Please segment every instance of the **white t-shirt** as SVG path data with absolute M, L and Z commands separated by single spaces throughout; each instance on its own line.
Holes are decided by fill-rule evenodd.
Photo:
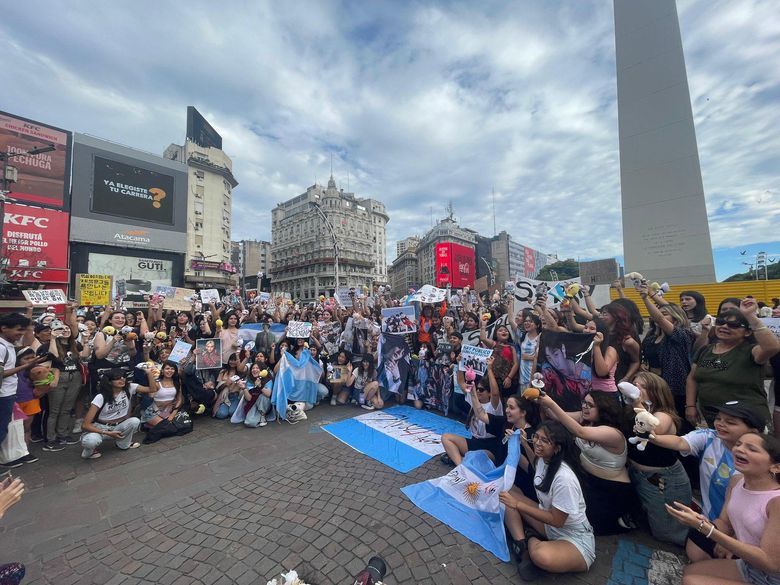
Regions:
M 473 438 L 492 438 L 495 436 L 486 431 L 486 424 L 475 416 L 471 420 L 469 428 Z M 481 405 L 486 413 L 499 416 L 503 416 L 503 404 L 499 401 L 498 407 L 494 408 L 491 402 L 489 401 Z M 472 393 L 465 394 L 465 401 L 472 407 Z
M 114 402 L 103 407 L 96 418 L 95 422 L 104 423 L 110 423 L 114 421 L 120 420 L 128 416 L 131 405 L 131 401 L 124 389 L 115 397 Z M 97 406 L 99 410 L 104 404 L 103 394 L 99 394 L 92 400 L 91 404 Z M 128 391 L 131 397 L 135 394 L 139 384 L 131 383 L 128 387 Z
M 14 345 L 0 337 L 0 369 L 5 370 L 9 370 L 16 367 L 16 351 Z M 18 378 L 16 373 L 12 375 L 2 378 L 2 384 L 0 387 L 0 397 L 14 396 L 17 392 Z
M 708 519 L 713 520 L 718 518 L 723 507 L 729 482 L 732 476 L 738 473 L 735 468 L 732 454 L 718 436 L 716 431 L 712 429 L 697 429 L 683 436 L 683 440 L 689 445 L 689 451 L 682 454 L 697 456 L 700 461 L 699 468 L 703 510 Z
M 580 526 L 587 522 L 586 505 L 581 487 L 578 478 L 568 465 L 564 461 L 553 479 L 549 492 L 545 493 L 536 488 L 540 509 L 548 511 L 553 507 L 568 514 L 564 526 Z M 540 485 L 544 478 L 547 470 L 547 464 L 539 457 L 536 462 L 534 481 L 535 486 Z

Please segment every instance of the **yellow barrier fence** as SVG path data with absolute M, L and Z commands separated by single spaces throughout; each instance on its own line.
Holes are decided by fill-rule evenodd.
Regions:
M 670 291 L 664 295 L 668 301 L 679 304 L 679 296 L 681 292 L 688 290 L 697 291 L 704 296 L 708 312 L 714 315 L 722 299 L 729 297 L 742 298 L 749 295 L 754 297 L 758 301 L 762 301 L 772 306 L 771 298 L 780 298 L 780 279 L 760 280 L 714 283 L 706 283 L 678 285 L 672 285 Z M 636 302 L 643 316 L 648 317 L 644 304 L 641 300 L 638 293 L 628 281 L 624 290 L 626 297 Z M 617 292 L 610 288 L 610 296 L 613 300 L 618 298 Z

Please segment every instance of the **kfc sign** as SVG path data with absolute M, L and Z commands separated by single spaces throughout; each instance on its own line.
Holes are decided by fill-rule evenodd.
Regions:
M 435 249 L 436 257 L 436 286 L 443 286 L 449 284 L 454 288 L 473 287 L 475 277 L 475 254 L 473 249 L 465 246 L 447 242 L 437 244 Z
M 4 211 L 2 255 L 9 259 L 7 271 L 9 279 L 20 281 L 53 282 L 68 282 L 68 247 L 69 215 L 65 212 L 28 206 L 12 203 L 6 203 Z

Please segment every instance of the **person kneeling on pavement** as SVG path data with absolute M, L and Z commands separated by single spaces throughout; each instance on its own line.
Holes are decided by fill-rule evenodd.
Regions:
M 92 401 L 82 426 L 84 432 L 81 437 L 82 451 L 82 459 L 96 459 L 102 455 L 97 450 L 106 438 L 113 439 L 117 447 L 122 450 L 138 448 L 141 444 L 133 441 L 133 434 L 140 428 L 140 419 L 130 416 L 132 396 L 137 393 L 148 393 L 158 388 L 151 368 L 147 372 L 149 387 L 133 383 L 128 384 L 125 371 L 116 367 L 101 377 L 98 387 L 99 392 Z

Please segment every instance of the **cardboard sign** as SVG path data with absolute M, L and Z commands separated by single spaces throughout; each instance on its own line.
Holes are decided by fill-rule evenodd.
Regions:
M 42 306 L 47 307 L 51 305 L 58 305 L 67 304 L 67 300 L 62 290 L 58 289 L 46 289 L 44 290 L 24 290 L 22 291 L 25 298 L 35 306 Z
M 76 299 L 80 306 L 106 306 L 111 304 L 111 297 L 113 280 L 113 276 L 109 275 L 83 274 L 76 274 Z
M 174 287 L 158 287 L 157 293 L 162 294 L 161 288 L 166 294 L 163 300 L 163 308 L 167 310 L 184 311 L 190 311 L 192 308 L 192 300 L 196 295 L 196 291 L 193 289 Z M 173 295 L 169 295 L 172 289 Z
M 118 279 L 116 282 L 116 296 L 122 298 L 126 297 L 127 293 L 126 284 L 126 279 Z
M 461 351 L 461 360 L 459 366 L 459 370 L 464 372 L 470 367 L 479 375 L 485 375 L 487 368 L 487 360 L 493 353 L 492 349 L 478 347 L 467 345 L 463 345 Z
M 176 363 L 179 363 L 188 356 L 192 348 L 191 344 L 183 340 L 177 340 L 170 354 L 168 359 Z
M 358 294 L 356 289 L 353 287 L 342 287 L 337 290 L 335 297 L 339 305 L 346 308 L 351 308 L 353 304 L 353 298 Z
M 203 304 L 218 303 L 220 298 L 219 293 L 217 289 L 200 289 L 200 297 Z
M 615 258 L 591 261 L 579 263 L 579 273 L 582 284 L 588 285 L 605 284 L 610 285 L 619 275 L 619 271 L 617 262 Z
M 308 339 L 311 335 L 313 324 L 309 322 L 295 321 L 290 321 L 287 326 L 287 338 L 299 338 Z

